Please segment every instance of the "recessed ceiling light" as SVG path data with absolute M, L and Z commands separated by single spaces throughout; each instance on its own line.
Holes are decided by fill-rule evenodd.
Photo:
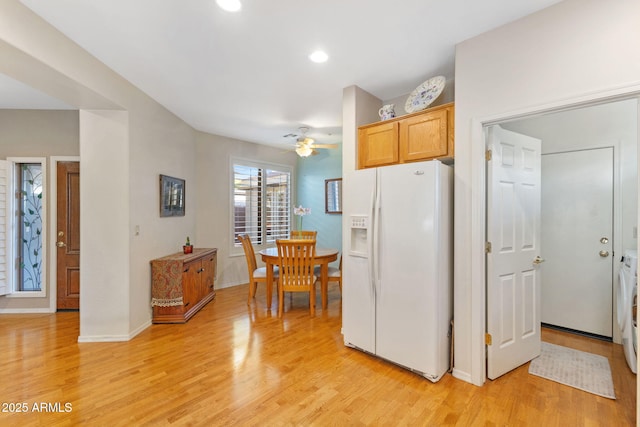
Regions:
M 328 55 L 324 51 L 318 50 L 309 55 L 309 59 L 314 62 L 318 63 L 322 63 L 327 61 L 328 59 Z
M 226 11 L 232 12 L 236 12 L 240 10 L 241 8 L 241 4 L 240 0 L 216 0 L 216 2 L 220 8 L 221 8 Z

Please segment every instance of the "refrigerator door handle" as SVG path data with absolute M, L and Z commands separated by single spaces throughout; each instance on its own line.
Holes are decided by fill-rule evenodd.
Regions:
M 380 173 L 376 169 L 375 195 L 374 204 L 374 218 L 372 226 L 372 244 L 373 248 L 372 252 L 373 266 L 373 287 L 375 292 L 379 283 L 380 275 L 379 245 L 380 219 L 381 210 L 380 199 L 381 196 L 380 191 Z
M 374 295 L 376 290 L 375 285 L 376 281 L 375 270 L 375 265 L 376 265 L 374 249 L 375 248 L 374 237 L 374 231 L 376 227 L 376 209 L 377 185 L 374 185 L 373 190 L 371 193 L 371 201 L 369 206 L 370 212 L 371 221 L 369 224 L 369 238 L 367 239 L 369 244 L 369 258 L 368 262 L 369 268 L 369 284 L 371 287 L 371 291 Z

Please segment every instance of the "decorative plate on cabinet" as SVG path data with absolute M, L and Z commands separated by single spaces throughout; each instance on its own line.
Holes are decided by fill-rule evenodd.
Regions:
M 407 113 L 411 113 L 423 110 L 431 104 L 442 92 L 445 86 L 446 80 L 444 76 L 437 76 L 429 79 L 417 87 L 408 97 L 405 104 L 405 109 Z

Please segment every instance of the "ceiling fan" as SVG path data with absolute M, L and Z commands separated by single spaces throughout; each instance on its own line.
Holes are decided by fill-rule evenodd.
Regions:
M 310 128 L 304 127 L 299 128 L 300 135 L 292 134 L 288 134 L 284 137 L 297 137 L 296 141 L 295 150 L 297 154 L 301 157 L 307 157 L 314 154 L 318 154 L 316 149 L 330 149 L 337 148 L 338 144 L 315 144 L 315 140 L 306 136 L 306 134 Z

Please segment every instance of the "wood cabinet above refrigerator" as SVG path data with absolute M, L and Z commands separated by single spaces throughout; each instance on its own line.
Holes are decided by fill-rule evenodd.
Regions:
M 450 103 L 392 119 L 362 126 L 358 128 L 358 169 L 390 165 L 394 164 L 435 159 L 454 158 L 454 104 Z

